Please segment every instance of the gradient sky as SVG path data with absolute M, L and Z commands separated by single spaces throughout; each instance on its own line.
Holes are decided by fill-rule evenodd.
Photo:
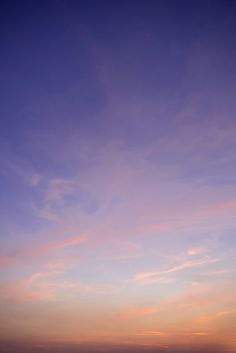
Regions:
M 0 185 L 0 347 L 3 352 L 139 352 L 170 352 L 181 347 L 181 352 L 194 352 L 198 349 L 211 352 L 236 351 L 236 125 L 236 3 L 232 1 L 136 1 L 10 0 L 1 2 L 0 20 L 1 72 Z

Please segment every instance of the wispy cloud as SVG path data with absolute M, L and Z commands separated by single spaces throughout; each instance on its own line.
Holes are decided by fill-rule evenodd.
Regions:
M 44 178 L 44 182 L 40 188 L 41 200 L 40 206 L 32 202 L 31 207 L 38 217 L 45 219 L 49 221 L 57 222 L 59 221 L 58 214 L 58 210 L 63 210 L 65 206 L 67 196 L 72 196 L 72 195 L 78 192 L 78 184 L 76 178 L 72 179 L 68 179 L 58 178 L 48 179 Z M 37 186 L 41 180 L 43 176 L 37 174 L 33 174 L 30 179 L 31 186 Z
M 154 336 L 159 337 L 163 337 L 167 336 L 167 333 L 162 331 L 145 331 L 143 332 L 135 334 L 138 336 L 145 336 L 156 337 Z
M 50 271 L 48 272 L 40 272 L 31 274 L 30 276 L 22 280 L 8 283 L 1 284 L 0 289 L 0 296 L 1 300 L 8 301 L 18 302 L 39 301 L 52 300 L 55 295 L 54 291 L 49 287 L 41 286 L 41 280 L 45 278 L 51 277 L 56 275 L 60 275 L 64 273 L 63 271 Z
M 200 316 L 197 320 L 199 323 L 204 324 L 210 321 L 213 321 L 220 318 L 230 314 L 233 312 L 231 311 L 218 311 L 220 312 L 216 312 L 207 314 Z
M 143 307 L 131 307 L 125 310 L 124 311 L 124 312 L 119 315 L 119 319 L 122 320 L 128 320 L 132 319 L 146 316 L 154 314 L 159 312 L 160 310 L 160 308 L 155 306 L 147 306 Z
M 20 162 L 12 161 L 8 161 L 7 164 L 7 168 L 11 171 L 17 176 L 25 182 L 30 186 L 35 187 L 40 183 L 43 178 L 43 176 L 39 173 L 36 172 L 27 166 L 23 167 L 22 166 Z
M 57 242 L 46 245 L 44 249 L 47 250 L 55 250 L 78 245 L 87 240 L 87 238 L 84 234 L 84 236 L 78 236 L 70 238 L 68 238 L 59 242 Z
M 141 278 L 135 279 L 139 282 L 145 285 L 157 283 L 164 284 L 169 284 L 177 282 L 175 278 L 167 277 L 159 277 L 155 275 L 147 278 Z
M 160 281 L 161 282 L 165 281 L 165 277 L 163 277 L 163 275 L 167 275 L 173 273 L 202 266 L 219 261 L 218 259 L 213 259 L 206 257 L 205 258 L 189 261 L 184 262 L 180 264 L 169 268 L 169 269 L 161 271 L 154 271 L 137 273 L 134 277 L 134 280 L 141 283 L 146 284 L 153 283 L 156 281 Z
M 61 277 L 66 273 L 63 270 L 59 271 L 54 270 L 54 271 L 37 272 L 33 273 L 29 276 L 21 280 L 7 283 L 2 283 L 0 287 L 0 299 L 3 301 L 23 302 L 36 301 L 52 301 L 63 293 L 64 296 L 70 297 L 79 293 L 98 294 L 114 293 L 118 289 L 114 285 L 104 284 L 88 284 L 75 281 L 58 280 L 54 280 L 54 277 Z
M 39 184 L 42 179 L 42 175 L 36 173 L 32 174 L 29 178 L 29 181 L 32 186 L 35 187 Z
M 201 273 L 201 276 L 221 276 L 227 274 L 231 274 L 235 272 L 236 272 L 236 270 L 234 269 L 217 269 L 219 270 L 206 271 Z
M 193 256 L 200 255 L 204 253 L 206 253 L 207 250 L 203 248 L 191 248 L 187 251 L 187 255 L 189 256 Z
M 72 193 L 74 189 L 74 181 L 60 178 L 55 178 L 57 179 L 52 179 L 48 181 L 48 185 L 45 191 L 45 199 L 47 203 L 53 204 L 63 199 L 63 197 Z
M 18 251 L 17 254 L 13 253 L 8 255 L 0 256 L 0 267 L 5 267 L 9 266 L 16 265 L 19 263 L 28 259 L 31 259 L 35 257 L 40 257 L 41 255 L 48 254 L 55 251 L 62 250 L 66 248 L 73 247 L 77 246 L 87 241 L 87 236 L 85 235 L 81 235 L 73 237 L 68 237 L 62 240 L 48 243 L 41 244 L 37 246 L 29 245 L 24 248 L 23 249 Z
M 42 272 L 38 272 L 34 273 L 28 277 L 25 281 L 25 283 L 33 284 L 39 280 L 49 277 L 57 275 L 60 275 L 65 273 L 65 271 L 57 271 L 53 270 L 55 271 Z
M 3 267 L 11 265 L 15 263 L 15 259 L 13 255 L 0 255 L 0 267 Z
M 85 235 L 78 235 L 80 236 L 71 237 L 67 237 L 66 239 L 55 242 L 43 244 L 37 247 L 30 247 L 24 251 L 23 250 L 22 256 L 26 256 L 31 257 L 39 256 L 44 254 L 70 247 L 77 246 L 87 241 L 87 236 Z

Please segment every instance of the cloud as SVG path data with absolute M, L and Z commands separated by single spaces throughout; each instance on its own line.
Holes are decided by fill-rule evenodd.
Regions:
M 52 280 L 51 278 L 65 274 L 65 271 L 52 270 L 54 271 L 37 272 L 33 273 L 29 276 L 19 281 L 4 283 L 0 286 L 0 299 L 3 301 L 10 301 L 19 303 L 23 302 L 36 301 L 44 301 L 53 300 L 62 294 L 69 296 L 79 293 L 103 294 L 108 293 L 114 293 L 117 289 L 115 286 L 107 284 L 87 284 L 76 281 Z
M 40 174 L 34 171 L 28 166 L 23 166 L 18 162 L 17 164 L 16 161 L 12 162 L 7 161 L 7 167 L 15 174 L 28 184 L 33 187 L 36 187 L 40 182 L 43 178 L 44 177 Z
M 138 333 L 135 335 L 142 336 L 153 336 L 162 337 L 167 336 L 167 333 L 162 331 L 143 331 L 145 332 Z
M 188 256 L 194 256 L 202 254 L 206 252 L 207 250 L 203 248 L 192 248 L 188 250 L 187 253 Z
M 59 209 L 63 210 L 65 206 L 65 197 L 70 196 L 76 192 L 78 187 L 76 180 L 72 179 L 54 178 L 55 179 L 50 179 L 46 181 L 41 189 L 42 206 L 38 207 L 33 202 L 32 208 L 38 217 L 54 222 L 59 222 L 58 213 Z M 42 177 L 38 175 L 33 176 L 30 184 L 35 187 L 40 181 Z
M 58 221 L 58 217 L 56 213 L 49 208 L 51 207 L 46 207 L 39 209 L 34 206 L 32 206 L 38 217 L 46 220 L 51 222 L 55 222 Z
M 86 236 L 77 236 L 75 237 L 69 238 L 62 241 L 53 243 L 46 246 L 46 249 L 52 250 L 61 249 L 67 247 L 75 246 L 81 244 L 81 243 L 86 241 L 87 240 Z
M 50 276 L 60 275 L 64 273 L 63 271 L 50 271 L 48 272 L 39 272 L 31 274 L 30 276 L 22 280 L 3 284 L 0 287 L 0 299 L 6 301 L 19 302 L 17 303 L 32 301 L 39 301 L 52 300 L 55 295 L 54 291 L 50 287 L 41 285 L 41 280 L 46 277 L 52 277 Z
M 46 272 L 37 272 L 32 274 L 25 282 L 31 284 L 32 284 L 37 281 L 41 279 L 57 275 L 63 274 L 66 272 L 64 271 L 50 271 Z
M 33 174 L 29 177 L 29 181 L 32 186 L 35 187 L 39 184 L 42 178 L 43 177 L 39 174 L 35 173 Z
M 235 212 L 236 208 L 236 200 L 234 199 L 232 200 L 231 200 L 215 204 L 211 205 L 205 209 L 204 213 L 206 216 L 209 215 L 222 215 Z
M 50 271 L 65 271 L 71 267 L 72 266 L 68 266 L 68 265 L 64 260 L 63 262 L 60 258 L 60 260 L 52 261 L 50 261 L 44 264 L 43 267 Z
M 77 281 L 57 281 L 55 282 L 49 282 L 45 283 L 45 286 L 49 286 L 47 287 L 52 288 L 56 291 L 66 291 L 70 295 L 78 293 L 86 293 L 97 294 L 114 293 L 117 289 L 118 288 L 112 285 L 104 284 L 90 284 L 81 283 Z
M 141 280 L 139 279 L 138 281 L 143 284 L 145 285 L 152 284 L 156 283 L 165 284 L 175 283 L 176 281 L 176 279 L 168 277 L 156 277 L 154 276 L 150 278 L 141 279 Z
M 48 181 L 48 185 L 45 192 L 45 201 L 51 204 L 55 203 L 63 199 L 63 197 L 72 193 L 74 189 L 75 184 L 73 180 L 68 180 L 60 178 L 56 178 Z
M 202 259 L 201 259 L 184 262 L 178 265 L 172 267 L 166 270 L 161 271 L 157 271 L 145 272 L 138 273 L 134 276 L 134 280 L 141 283 L 146 284 L 157 282 L 159 281 L 163 283 L 164 279 L 166 278 L 162 276 L 164 275 L 168 275 L 168 274 L 177 272 L 182 271 L 188 269 L 194 268 L 219 261 L 218 259 L 211 259 L 207 257 L 206 257 Z
M 15 263 L 15 259 L 14 256 L 10 255 L 0 255 L 0 268 L 3 267 L 11 265 Z
M 28 260 L 26 259 L 31 259 L 34 257 L 39 257 L 42 255 L 59 250 L 62 250 L 66 248 L 73 247 L 77 246 L 87 241 L 87 239 L 86 235 L 78 235 L 80 236 L 70 237 L 59 241 L 43 244 L 37 246 L 29 246 L 24 249 L 20 250 L 19 250 L 17 254 L 7 255 L 0 256 L 0 267 L 6 267 L 16 265 L 23 261 Z M 67 267 L 65 265 L 65 264 L 63 266 Z
M 220 276 L 225 274 L 229 274 L 235 272 L 236 270 L 234 269 L 218 269 L 220 270 L 208 271 L 201 273 L 202 276 Z
M 160 308 L 155 306 L 147 306 L 143 307 L 133 307 L 126 309 L 121 315 L 120 313 L 119 319 L 124 320 L 128 320 L 132 319 L 146 316 L 154 314 L 160 311 Z
M 60 241 L 46 244 L 41 245 L 36 248 L 34 247 L 28 248 L 25 253 L 27 255 L 31 257 L 32 256 L 38 256 L 45 253 L 70 247 L 79 245 L 87 240 L 87 238 L 85 235 L 81 235 L 79 236 L 71 237 Z
M 210 321 L 213 321 L 224 316 L 228 315 L 232 313 L 232 311 L 218 311 L 220 312 L 216 312 L 200 316 L 197 320 L 199 323 L 204 324 Z

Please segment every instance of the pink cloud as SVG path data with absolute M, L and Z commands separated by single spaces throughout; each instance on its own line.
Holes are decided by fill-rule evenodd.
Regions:
M 188 250 L 187 253 L 188 256 L 193 256 L 202 254 L 206 252 L 206 249 L 202 248 L 192 248 Z
M 187 269 L 189 269 L 208 264 L 213 263 L 218 261 L 218 259 L 211 259 L 207 257 L 206 257 L 202 259 L 201 259 L 184 262 L 178 265 L 172 267 L 166 270 L 160 271 L 154 271 L 137 273 L 134 277 L 134 280 L 142 283 L 147 284 L 152 283 L 156 281 L 163 281 L 165 277 L 162 276 L 168 274 L 178 272 Z
M 47 249 L 52 250 L 61 249 L 66 247 L 75 246 L 81 244 L 81 243 L 86 241 L 86 236 L 77 236 L 75 237 L 66 239 L 60 242 L 56 242 L 48 245 Z
M 95 284 L 97 285 L 91 284 L 86 284 L 77 282 L 69 281 L 58 281 L 56 282 L 46 282 L 44 285 L 47 287 L 52 288 L 56 291 L 61 291 L 59 290 L 65 291 L 69 290 L 70 296 L 71 294 L 80 293 L 93 293 L 98 294 L 109 293 L 113 293 L 118 289 L 112 285 L 104 284 Z
M 66 272 L 64 271 L 57 271 L 53 270 L 55 271 L 42 272 L 38 272 L 34 273 L 28 277 L 26 281 L 24 282 L 31 284 L 43 278 L 45 278 L 57 275 L 63 274 Z
M 12 265 L 15 261 L 15 260 L 14 256 L 10 255 L 1 255 L 0 258 L 0 267 L 4 267 L 10 265 Z
M 3 267 L 15 265 L 22 261 L 48 253 L 52 252 L 53 251 L 60 250 L 68 247 L 77 246 L 84 242 L 86 242 L 87 238 L 84 234 L 79 236 L 71 237 L 66 239 L 50 243 L 43 244 L 36 247 L 34 246 L 29 246 L 27 247 L 17 254 L 7 255 L 0 256 L 0 267 Z
M 157 277 L 153 276 L 153 277 L 142 279 L 138 281 L 144 285 L 152 284 L 154 283 L 167 284 L 174 283 L 177 281 L 173 278 L 167 277 Z
M 234 269 L 218 269 L 220 270 L 208 271 L 201 273 L 202 276 L 220 276 L 225 274 L 229 274 L 235 272 L 236 272 L 236 270 Z
M 232 212 L 236 210 L 236 200 L 232 200 L 232 201 L 223 202 L 212 205 L 205 209 L 205 214 L 224 214 L 230 212 Z

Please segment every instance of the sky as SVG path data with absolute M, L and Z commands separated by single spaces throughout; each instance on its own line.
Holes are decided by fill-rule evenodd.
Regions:
M 211 353 L 236 352 L 236 120 L 236 2 L 227 0 L 143 1 L 4 0 L 0 6 L 0 75 L 1 79 L 0 158 L 0 350 L 5 353 L 151 352 Z

